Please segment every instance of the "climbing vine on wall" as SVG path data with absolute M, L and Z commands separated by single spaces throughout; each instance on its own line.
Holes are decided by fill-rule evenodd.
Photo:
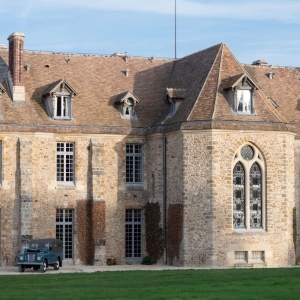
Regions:
M 156 263 L 163 253 L 163 233 L 162 229 L 160 225 L 161 219 L 160 207 L 159 203 L 150 203 L 148 202 L 145 207 L 144 214 L 145 212 L 146 234 L 146 250 L 150 258 L 152 263 Z
M 79 200 L 77 203 L 77 227 L 79 248 L 78 249 L 79 253 L 79 257 L 82 263 L 88 265 L 94 264 L 94 259 L 95 245 L 105 245 L 105 202 L 94 202 L 91 200 Z
M 296 209 L 294 206 L 293 211 L 293 238 L 295 253 L 296 251 L 296 247 L 297 231 L 297 226 L 296 213 Z
M 94 202 L 93 205 L 93 236 L 95 245 L 104 246 L 105 246 L 105 223 L 106 207 L 105 202 Z
M 167 223 L 167 253 L 168 259 L 170 264 L 172 264 L 175 257 L 179 260 L 180 250 L 180 246 L 182 241 L 183 233 L 183 205 L 181 204 L 170 204 L 168 208 Z

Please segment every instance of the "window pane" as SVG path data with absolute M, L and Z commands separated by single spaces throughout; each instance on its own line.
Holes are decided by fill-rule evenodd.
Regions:
M 63 244 L 64 259 L 72 259 L 73 257 L 73 210 L 69 209 L 58 209 L 56 213 L 56 238 L 62 240 Z
M 251 91 L 249 90 L 237 90 L 237 108 L 238 112 L 251 113 Z
M 57 168 L 57 181 L 64 182 L 70 182 L 74 181 L 74 143 L 57 143 L 57 164 L 56 162 Z
M 126 221 L 125 228 L 125 256 L 128 258 L 140 258 L 142 254 L 142 229 L 141 225 L 142 225 L 141 215 L 142 215 L 141 210 L 134 210 L 128 209 L 130 210 L 126 210 L 125 217 Z
M 126 182 L 129 183 L 142 183 L 143 181 L 143 175 L 142 177 L 143 169 L 142 171 L 143 163 L 143 145 L 133 144 L 127 144 L 126 147 Z
M 56 116 L 62 116 L 62 100 L 60 96 L 57 96 L 56 99 Z
M 262 227 L 262 201 L 261 196 L 262 192 L 261 181 L 261 170 L 258 164 L 254 163 L 251 167 L 250 172 L 250 227 L 253 228 L 258 228 Z
M 233 224 L 235 228 L 245 228 L 245 194 L 244 196 L 245 189 L 244 184 L 245 186 L 245 174 L 243 165 L 239 162 L 235 165 L 235 166 L 233 170 Z

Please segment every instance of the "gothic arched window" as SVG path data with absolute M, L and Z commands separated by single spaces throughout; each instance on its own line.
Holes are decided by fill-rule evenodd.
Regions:
M 265 228 L 265 213 L 266 209 L 265 190 L 265 165 L 261 154 L 258 149 L 248 144 L 246 144 L 239 149 L 235 155 L 233 167 L 233 225 L 234 229 L 244 228 L 245 229 Z

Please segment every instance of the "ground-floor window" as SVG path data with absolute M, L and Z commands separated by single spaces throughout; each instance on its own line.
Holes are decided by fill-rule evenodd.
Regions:
M 63 244 L 64 259 L 72 259 L 73 257 L 73 240 L 74 242 L 73 233 L 73 227 L 74 211 L 70 209 L 57 209 L 56 214 L 56 238 L 62 240 Z
M 126 258 L 141 258 L 142 252 L 142 212 L 141 210 L 133 209 L 127 209 L 126 212 L 125 236 L 125 241 L 126 245 L 125 254 Z

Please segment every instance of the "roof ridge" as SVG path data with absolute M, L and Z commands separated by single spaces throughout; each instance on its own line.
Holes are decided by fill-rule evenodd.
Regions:
M 214 120 L 215 116 L 215 114 L 217 103 L 219 97 L 218 96 L 218 88 L 220 84 L 221 71 L 221 67 L 223 62 L 223 53 L 224 45 L 226 44 L 222 43 L 222 46 L 220 50 L 221 50 L 221 57 L 219 67 L 219 71 L 217 84 L 217 88 L 215 98 L 214 106 L 212 116 L 212 120 Z
M 207 81 L 216 62 L 216 60 L 219 55 L 221 49 L 223 49 L 223 43 L 217 45 L 220 47 L 216 55 L 215 56 L 213 63 L 211 65 L 209 72 L 208 72 L 204 82 L 198 95 L 196 100 L 193 105 L 192 109 L 190 111 L 186 120 L 189 121 L 189 119 L 193 112 L 195 108 L 196 103 L 198 103 L 200 97 L 203 91 L 205 86 L 206 86 Z
M 199 51 L 197 51 L 188 55 L 187 55 L 175 60 L 175 61 L 179 61 L 183 59 L 185 59 L 189 57 L 194 55 L 199 54 L 202 52 L 204 52 L 208 50 L 216 47 L 219 47 L 225 44 L 223 43 L 218 43 L 220 44 L 216 44 L 207 48 L 203 49 Z

